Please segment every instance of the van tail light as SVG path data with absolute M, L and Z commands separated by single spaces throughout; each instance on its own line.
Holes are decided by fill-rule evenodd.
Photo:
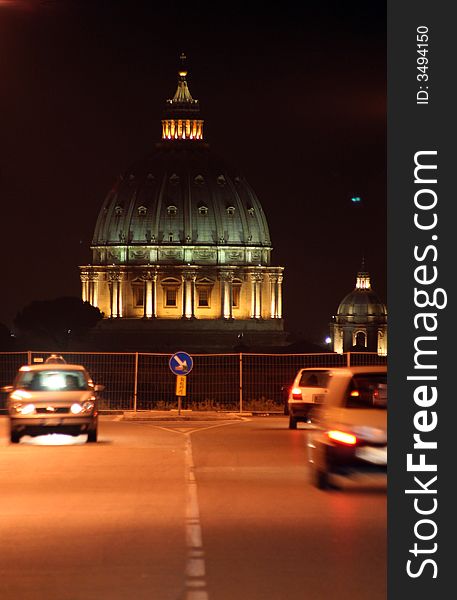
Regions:
M 352 434 L 343 431 L 337 430 L 331 430 L 327 432 L 328 438 L 332 441 L 341 444 L 349 446 L 353 446 L 357 444 L 357 437 Z
M 301 399 L 302 397 L 301 389 L 299 388 L 293 388 L 292 391 L 292 398 L 295 399 Z

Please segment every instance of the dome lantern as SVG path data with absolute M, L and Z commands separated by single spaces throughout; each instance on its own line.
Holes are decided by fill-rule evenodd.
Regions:
M 363 289 L 367 290 L 371 290 L 371 286 L 370 277 L 369 273 L 365 269 L 365 262 L 363 258 L 361 270 L 357 274 L 356 285 L 356 289 L 363 290 Z
M 178 85 L 173 98 L 166 101 L 166 107 L 162 124 L 162 139 L 171 141 L 178 140 L 186 140 L 199 141 L 203 139 L 203 121 L 199 116 L 200 112 L 199 101 L 193 98 L 188 87 L 186 78 L 188 71 L 185 64 L 186 58 L 185 54 L 181 52 L 180 59 L 181 63 L 178 73 Z

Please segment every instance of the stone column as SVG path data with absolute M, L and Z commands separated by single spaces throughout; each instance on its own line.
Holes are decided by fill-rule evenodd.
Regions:
M 89 284 L 89 276 L 87 272 L 82 272 L 80 276 L 81 281 L 82 285 L 82 298 L 83 302 L 88 301 L 89 295 L 89 290 L 88 292 Z
M 184 286 L 184 296 L 183 300 L 184 304 L 183 316 L 188 319 L 191 319 L 195 317 L 195 284 L 196 276 L 195 272 L 185 272 L 183 276 Z
M 277 315 L 277 275 L 269 273 L 270 291 L 270 318 L 274 319 Z
M 233 293 L 232 289 L 233 281 L 233 274 L 230 272 L 221 272 L 220 276 L 221 282 L 221 317 L 228 320 L 233 318 L 232 303 Z
M 262 314 L 262 292 L 261 285 L 263 281 L 263 273 L 256 272 L 251 274 L 250 278 L 251 280 L 251 318 L 260 319 Z
M 144 309 L 143 318 L 152 318 L 157 316 L 156 303 L 156 291 L 157 273 L 149 271 L 144 271 L 142 274 L 142 279 L 144 282 Z
M 118 278 L 118 305 L 117 307 L 118 317 L 123 317 L 123 302 L 124 288 L 123 284 L 124 278 L 124 273 L 119 273 Z
M 123 274 L 119 272 L 111 272 L 108 276 L 109 283 L 110 289 L 110 307 L 111 317 L 122 317 L 123 309 L 123 302 L 121 281 L 123 280 Z
M 93 306 L 97 307 L 98 299 L 98 282 L 99 274 L 95 272 L 91 272 L 88 276 L 88 283 L 86 300 Z
M 220 290 L 221 312 L 221 318 L 224 319 L 225 317 L 226 307 L 225 305 L 226 301 L 226 297 L 225 292 L 226 282 L 224 277 L 222 273 L 220 273 Z
M 251 287 L 251 306 L 250 317 L 252 318 L 256 318 L 256 302 L 257 296 L 256 291 L 257 285 L 255 273 L 250 275 Z
M 277 307 L 276 314 L 277 318 L 282 318 L 282 285 L 283 277 L 282 275 L 278 275 L 277 288 Z
M 229 289 L 229 296 L 228 300 L 229 304 L 229 318 L 233 320 L 233 275 L 232 277 L 231 275 L 229 283 L 228 281 Z
M 263 276 L 260 272 L 257 275 L 257 280 L 256 293 L 257 291 L 256 300 L 256 318 L 258 319 L 262 318 L 262 300 L 263 302 L 262 293 L 262 288 Z
M 109 273 L 108 277 L 109 279 L 110 301 L 110 317 L 113 318 L 117 317 L 117 301 L 118 287 L 115 273 Z

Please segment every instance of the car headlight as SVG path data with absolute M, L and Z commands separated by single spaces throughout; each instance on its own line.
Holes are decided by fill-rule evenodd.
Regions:
M 20 401 L 25 400 L 31 398 L 31 394 L 25 390 L 19 389 L 17 389 L 11 393 L 10 399 L 13 400 Z
M 75 414 L 89 413 L 93 411 L 94 407 L 94 402 L 90 401 L 85 401 L 85 402 L 81 404 L 77 403 L 72 404 L 70 408 L 71 413 L 77 415 Z
M 36 409 L 34 404 L 29 403 L 24 405 L 21 403 L 17 403 L 12 406 L 14 412 L 24 415 L 29 415 L 34 414 L 36 413 Z

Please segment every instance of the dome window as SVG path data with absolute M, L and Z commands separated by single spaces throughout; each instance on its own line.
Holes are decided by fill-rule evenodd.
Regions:
M 223 186 L 226 184 L 226 180 L 224 176 L 223 175 L 219 175 L 217 178 L 217 181 L 218 185 Z
M 248 210 L 249 215 L 253 217 L 255 214 L 255 209 L 253 207 L 249 207 Z
M 167 212 L 169 216 L 176 216 L 177 212 L 177 207 L 173 205 L 169 205 L 167 208 Z
M 203 176 L 199 174 L 194 179 L 195 184 L 199 185 L 203 185 L 205 182 L 204 178 Z
M 208 207 L 203 205 L 198 208 L 198 211 L 200 215 L 207 215 L 208 213 Z
M 139 206 L 138 208 L 138 212 L 139 216 L 145 216 L 147 213 L 147 208 L 144 206 Z
M 135 179 L 135 175 L 132 173 L 130 174 L 129 175 L 129 180 L 132 181 Z
M 115 208 L 115 215 L 117 216 L 121 216 L 123 213 L 123 207 L 119 205 L 118 204 Z
M 235 212 L 235 207 L 233 206 L 228 206 L 226 209 L 226 211 L 229 216 L 233 216 Z
M 169 181 L 173 184 L 178 184 L 180 180 L 179 176 L 175 173 L 170 176 Z
M 148 181 L 150 181 L 154 180 L 154 175 L 152 173 L 148 173 L 147 178 Z

